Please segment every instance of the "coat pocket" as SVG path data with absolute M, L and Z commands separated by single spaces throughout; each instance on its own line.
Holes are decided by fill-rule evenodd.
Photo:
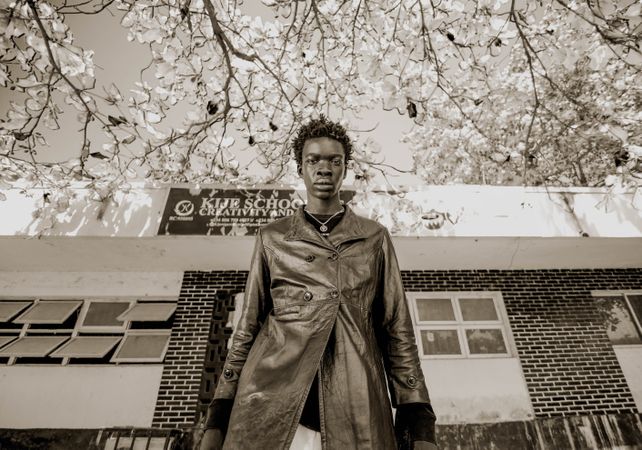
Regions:
M 301 306 L 299 305 L 293 305 L 289 306 L 274 307 L 273 314 L 277 321 L 288 321 L 295 320 L 299 319 Z

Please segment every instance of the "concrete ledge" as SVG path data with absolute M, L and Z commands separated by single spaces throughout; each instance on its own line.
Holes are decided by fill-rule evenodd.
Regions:
M 440 450 L 459 449 L 485 449 L 492 448 L 498 450 L 533 449 L 541 450 L 550 449 L 606 449 L 629 450 L 642 449 L 642 414 L 621 414 L 615 415 L 573 416 L 536 419 L 531 421 L 522 421 L 480 424 L 437 425 L 438 446 Z M 34 429 L 28 430 L 0 429 L 0 449 L 25 450 L 64 450 L 78 448 L 93 450 L 104 449 L 107 442 L 115 443 L 115 436 L 121 439 L 118 449 L 130 448 L 131 442 L 128 438 L 132 436 L 141 437 L 149 436 L 166 437 L 176 437 L 170 450 L 187 450 L 192 448 L 199 432 L 193 428 L 182 430 L 140 429 L 77 430 Z
M 531 449 L 543 450 L 552 449 L 602 449 L 625 450 L 642 449 L 642 414 L 620 414 L 618 415 L 603 415 L 558 417 L 525 421 L 479 424 L 466 424 L 437 426 L 438 446 L 440 450 L 471 449 L 487 449 L 491 448 L 500 450 Z
M 81 449 L 89 449 L 92 445 L 92 441 L 96 439 L 97 430 L 79 430 L 57 429 L 28 429 L 22 430 L 4 429 L 0 429 L 0 449 L 23 450 L 58 450 Z

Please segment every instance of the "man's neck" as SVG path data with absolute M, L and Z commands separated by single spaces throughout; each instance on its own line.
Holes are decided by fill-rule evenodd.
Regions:
M 336 213 L 342 209 L 342 205 L 338 195 L 328 199 L 319 199 L 314 197 L 308 196 L 308 201 L 306 207 L 307 211 L 313 214 L 326 215 L 330 215 Z

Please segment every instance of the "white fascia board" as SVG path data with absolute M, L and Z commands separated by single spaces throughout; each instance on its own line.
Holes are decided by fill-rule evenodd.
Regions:
M 0 278 L 5 275 L 9 284 L 21 277 L 14 272 L 38 272 L 54 274 L 60 272 L 128 273 L 134 276 L 142 270 L 158 274 L 155 279 L 166 273 L 173 281 L 172 286 L 179 286 L 181 272 L 188 270 L 248 270 L 255 237 L 185 236 L 160 236 L 152 238 L 45 237 L 38 239 L 0 238 Z M 402 270 L 515 269 L 642 268 L 642 238 L 601 238 L 471 237 L 394 237 L 393 241 Z

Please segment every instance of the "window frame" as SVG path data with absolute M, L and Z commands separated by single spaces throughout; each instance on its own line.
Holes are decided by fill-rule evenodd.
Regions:
M 63 324 L 75 312 L 83 305 L 84 299 L 75 300 L 66 298 L 61 300 L 51 299 L 35 299 L 31 306 L 21 312 L 19 316 L 15 317 L 11 322 L 23 325 L 31 325 L 35 324 L 42 325 L 56 325 Z M 58 302 L 77 303 L 64 317 L 60 322 L 54 322 L 45 319 L 31 320 L 22 319 L 20 322 L 20 317 L 30 312 L 38 307 L 41 303 L 55 303 Z
M 155 320 L 127 319 L 123 320 L 128 323 L 135 322 L 164 322 L 170 319 L 173 314 L 175 314 L 176 310 L 178 306 L 177 302 L 165 301 L 158 300 L 152 299 L 141 301 L 140 299 L 135 302 L 126 310 L 117 317 L 125 317 L 133 311 L 139 306 L 143 305 L 147 306 L 148 305 L 169 304 L 174 307 L 164 320 Z
M 18 334 L 14 334 L 16 335 L 0 335 L 0 350 L 1 351 L 5 346 L 10 344 L 20 337 Z M 8 339 L 4 344 L 1 340 L 3 340 L 4 339 Z
M 51 335 L 43 336 L 28 336 L 20 335 L 16 340 L 12 341 L 3 347 L 0 352 L 4 352 L 9 347 L 16 344 L 23 340 L 35 339 L 40 338 L 44 339 L 48 338 L 61 340 L 50 348 L 42 354 L 34 355 L 22 355 L 18 354 L 4 355 L 0 355 L 0 357 L 13 358 L 46 358 L 57 349 L 66 343 L 70 338 L 70 336 L 49 336 Z
M 406 292 L 413 322 L 419 355 L 421 360 L 464 359 L 513 358 L 518 356 L 503 299 L 500 291 L 420 291 L 418 292 Z M 426 355 L 423 350 L 422 330 L 447 330 L 456 329 L 460 345 L 461 354 L 445 355 Z M 499 329 L 502 335 L 504 345 L 506 353 L 495 353 L 481 354 L 471 353 L 465 331 L 474 329 Z M 424 298 L 449 298 L 451 302 L 455 319 L 454 321 L 433 321 L 419 320 L 419 310 L 416 301 Z M 497 320 L 486 320 L 464 321 L 459 300 L 468 298 L 491 298 L 497 316 Z
M 98 359 L 102 359 L 115 347 L 124 339 L 124 336 L 90 336 L 85 335 L 83 336 L 74 336 L 51 352 L 49 356 L 53 357 L 66 358 Z M 116 340 L 105 351 L 105 352 L 100 355 L 96 356 L 80 355 L 79 354 L 73 355 L 68 354 L 62 355 L 58 353 L 63 351 L 77 339 L 86 339 L 90 340 L 101 339 L 111 339 Z
M 110 359 L 110 363 L 161 363 L 163 362 L 167 352 L 171 338 L 171 330 L 148 330 L 127 330 L 116 348 L 113 355 Z M 167 335 L 168 338 L 165 344 L 165 346 L 159 358 L 119 358 L 118 355 L 129 336 L 136 336 L 138 335 Z
M 84 300 L 81 310 L 79 314 L 78 323 L 75 328 L 79 333 L 125 333 L 129 326 L 130 321 L 123 321 L 123 326 L 113 326 L 107 325 L 103 326 L 97 325 L 83 325 L 84 320 L 85 320 L 92 303 L 128 303 L 128 307 L 120 314 L 117 317 L 129 310 L 139 301 L 132 298 L 90 298 Z
M 26 300 L 0 299 L 0 304 L 4 303 L 5 304 L 23 304 L 23 307 L 18 309 L 11 315 L 7 316 L 4 320 L 0 316 L 0 323 L 8 323 L 10 322 L 24 312 L 34 304 L 34 300 Z
M 638 318 L 633 309 L 628 298 L 628 295 L 642 295 L 642 290 L 591 290 L 591 295 L 594 300 L 601 298 L 613 297 L 622 299 L 628 310 L 628 312 L 632 319 L 634 327 L 636 328 L 642 341 L 642 318 Z M 632 344 L 614 344 L 609 337 L 609 341 L 613 347 L 622 348 L 642 348 L 642 343 Z

